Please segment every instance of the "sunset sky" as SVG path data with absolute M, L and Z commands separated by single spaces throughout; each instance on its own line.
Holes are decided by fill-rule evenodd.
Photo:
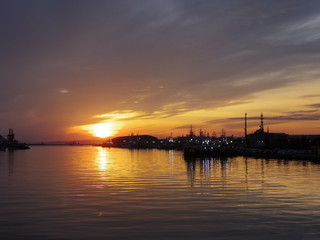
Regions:
M 43 141 L 89 139 L 106 131 L 107 135 L 150 134 L 159 137 L 186 134 L 191 124 L 197 129 L 201 128 L 211 133 L 215 131 L 219 135 L 223 127 L 228 135 L 243 136 L 243 117 L 247 112 L 249 120 L 249 133 L 257 129 L 261 112 L 265 115 L 265 125 L 269 127 L 271 132 L 285 132 L 291 134 L 320 134 L 320 1 L 282 0 L 268 1 L 246 0 L 123 0 L 104 1 L 59 0 L 0 0 L 0 134 L 5 135 L 10 127 L 14 129 L 18 139 L 26 141 Z

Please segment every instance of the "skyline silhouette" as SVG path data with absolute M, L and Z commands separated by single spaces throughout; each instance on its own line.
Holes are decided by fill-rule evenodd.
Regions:
M 176 136 L 184 134 L 191 125 L 218 132 L 224 127 L 230 135 L 243 136 L 243 115 L 248 112 L 248 132 L 257 129 L 256 121 L 262 111 L 271 131 L 292 134 L 320 134 L 320 95 L 318 90 L 320 86 L 319 54 L 320 48 L 320 1 L 255 1 L 251 0 L 225 1 L 144 0 L 134 1 L 121 0 L 113 1 L 62 1 L 38 0 L 20 1 L 0 1 L 1 36 L 0 93 L 0 134 L 5 134 L 9 128 L 15 129 L 22 141 L 43 141 L 85 139 L 101 137 L 126 135 L 132 131 L 162 137 L 169 136 L 172 131 Z

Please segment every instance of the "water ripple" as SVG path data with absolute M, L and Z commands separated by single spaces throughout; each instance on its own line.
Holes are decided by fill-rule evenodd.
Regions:
M 226 159 L 210 158 L 185 161 L 181 152 L 156 150 L 105 149 L 94 147 L 34 147 L 28 151 L 19 151 L 11 153 L 0 152 L 0 235 L 9 239 L 176 239 L 320 239 L 320 192 L 318 188 L 320 168 L 318 164 L 306 162 L 256 159 L 239 157 Z

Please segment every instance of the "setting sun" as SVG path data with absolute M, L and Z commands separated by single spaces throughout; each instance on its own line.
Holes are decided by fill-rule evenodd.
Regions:
M 69 133 L 78 133 L 87 135 L 89 134 L 92 136 L 100 138 L 105 138 L 113 136 L 118 133 L 121 128 L 122 128 L 124 124 L 120 122 L 108 120 L 110 121 L 108 121 L 97 123 L 84 125 L 76 126 L 69 128 Z
M 98 124 L 92 125 L 92 134 L 97 137 L 104 138 L 112 135 L 112 124 L 110 123 L 102 123 Z

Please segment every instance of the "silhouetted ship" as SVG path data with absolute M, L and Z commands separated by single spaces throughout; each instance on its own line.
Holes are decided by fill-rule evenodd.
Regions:
M 128 148 L 132 149 L 137 148 L 158 148 L 159 144 L 159 140 L 155 137 L 150 135 L 135 135 L 131 134 L 133 135 L 127 136 L 117 137 L 103 143 L 101 147 L 113 147 Z
M 27 144 L 18 142 L 15 138 L 15 136 L 13 132 L 13 129 L 9 129 L 9 134 L 7 135 L 7 139 L 4 139 L 4 138 L 0 136 L 0 150 L 7 150 L 5 149 L 12 150 L 24 149 L 28 149 L 30 148 Z
M 200 145 L 189 143 L 184 147 L 184 154 L 185 156 L 196 157 L 200 157 L 213 156 L 217 150 L 216 147 L 214 147 L 210 145 Z
M 207 135 L 207 137 L 200 128 L 200 133 L 199 137 L 194 134 L 191 126 L 189 135 L 187 136 L 188 140 L 184 147 L 183 151 L 186 157 L 202 157 L 225 156 L 235 156 L 236 152 L 233 145 L 234 139 L 226 137 L 224 132 L 220 138 L 211 137 Z

